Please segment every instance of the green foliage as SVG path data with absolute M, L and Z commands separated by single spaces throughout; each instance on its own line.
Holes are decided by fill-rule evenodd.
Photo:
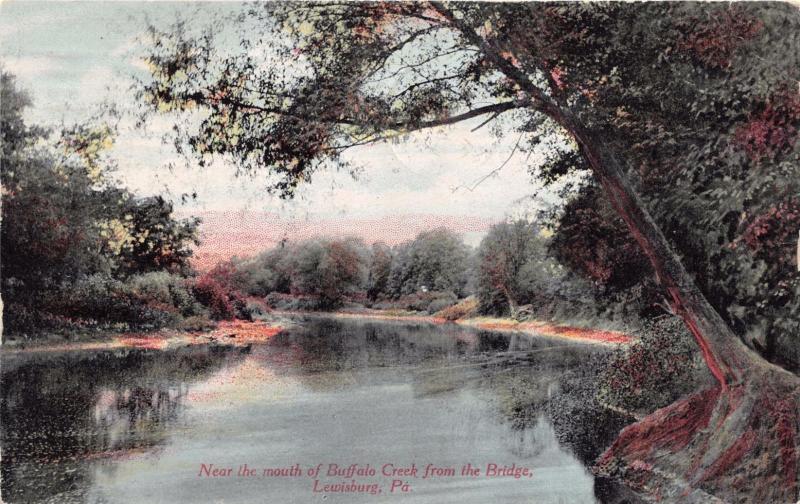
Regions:
M 412 241 L 390 248 L 382 244 L 376 244 L 369 250 L 360 240 L 349 238 L 333 240 L 327 239 L 315 239 L 293 244 L 284 242 L 254 258 L 235 262 L 235 269 L 241 280 L 239 288 L 253 296 L 265 296 L 275 293 L 309 296 L 317 300 L 317 308 L 339 307 L 345 299 L 366 297 L 373 301 L 397 299 L 408 309 L 423 311 L 437 311 L 452 304 L 465 295 L 468 281 L 470 251 L 458 235 L 443 228 L 421 233 Z M 284 298 L 274 297 L 275 304 L 286 305 Z
M 291 288 L 292 259 L 293 261 L 292 247 L 286 249 L 286 244 L 282 243 L 281 245 L 262 253 L 255 258 L 236 262 L 236 267 L 244 279 L 242 287 L 249 295 L 263 297 L 273 292 L 288 294 Z
M 537 226 L 524 220 L 493 225 L 478 248 L 478 270 L 477 291 L 482 313 L 498 314 L 513 313 L 520 305 L 529 304 L 542 291 L 548 275 L 547 269 L 557 267 L 546 256 L 545 240 L 541 237 Z
M 309 240 L 295 244 L 282 243 L 252 259 L 237 262 L 235 269 L 241 290 L 256 296 L 266 296 L 272 293 L 294 294 L 300 296 L 311 296 L 317 300 L 319 308 L 329 308 L 338 306 L 349 296 L 363 292 L 367 282 L 369 254 L 364 244 L 359 239 L 345 238 L 336 240 L 322 239 Z
M 546 319 L 558 319 L 563 318 L 576 319 L 582 316 L 595 316 L 597 309 L 591 299 L 594 289 L 587 283 L 571 274 L 548 253 L 552 241 L 542 235 L 537 225 L 524 220 L 495 224 L 482 241 L 477 252 L 476 288 L 480 313 L 494 315 L 510 315 L 521 318 L 534 316 Z
M 298 247 L 294 261 L 291 290 L 297 294 L 314 296 L 318 298 L 322 307 L 339 306 L 347 294 L 352 294 L 362 289 L 366 279 L 364 245 L 360 240 L 352 239 L 338 240 L 310 241 Z
M 142 298 L 174 307 L 184 317 L 203 315 L 205 311 L 191 292 L 191 280 L 181 276 L 163 271 L 156 271 L 136 275 L 129 277 L 126 282 L 135 294 Z
M 392 250 L 384 244 L 377 243 L 372 246 L 367 283 L 367 295 L 369 299 L 374 300 L 388 292 L 388 286 L 391 275 L 392 261 Z
M 159 196 L 128 200 L 122 210 L 122 220 L 130 237 L 122 246 L 119 254 L 118 267 L 121 273 L 129 274 L 136 272 L 161 271 L 166 270 L 186 274 L 190 272 L 188 261 L 192 253 L 188 245 L 199 244 L 197 236 L 197 228 L 200 222 L 198 218 L 178 221 L 172 217 L 172 204 Z
M 375 297 L 395 298 L 420 292 L 434 291 L 439 292 L 453 292 L 458 298 L 466 295 L 470 250 L 454 232 L 441 228 L 420 234 L 412 241 L 399 245 L 392 250 L 392 260 L 385 291 Z
M 0 271 L 4 299 L 10 300 L 4 311 L 4 328 L 11 333 L 35 334 L 38 330 L 116 324 L 137 328 L 152 328 L 174 324 L 183 315 L 197 315 L 198 311 L 182 280 L 161 271 L 189 273 L 190 246 L 195 240 L 197 221 L 178 221 L 173 218 L 171 205 L 159 197 L 140 199 L 114 183 L 109 175 L 113 165 L 102 152 L 110 145 L 110 130 L 103 126 L 84 125 L 63 131 L 53 144 L 44 129 L 27 126 L 23 119 L 24 108 L 30 103 L 9 74 L 3 72 L 0 133 L 2 137 L 2 225 L 0 229 L 3 258 Z

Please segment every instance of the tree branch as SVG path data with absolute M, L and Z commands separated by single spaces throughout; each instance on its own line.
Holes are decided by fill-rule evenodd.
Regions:
M 470 26 L 461 20 L 456 18 L 450 9 L 441 2 L 435 1 L 430 3 L 436 11 L 450 22 L 452 26 L 460 32 L 468 42 L 480 48 L 486 57 L 492 62 L 507 76 L 518 84 L 530 97 L 534 108 L 549 115 L 559 113 L 559 106 L 544 91 L 534 84 L 526 74 L 509 60 L 503 57 L 498 50 L 482 37 Z
M 392 127 L 396 129 L 409 128 L 413 131 L 435 127 L 449 125 L 490 113 L 494 113 L 498 115 L 509 110 L 526 107 L 529 103 L 525 100 L 514 100 L 476 108 L 463 113 L 436 120 L 422 122 L 415 125 L 407 123 L 397 123 Z
M 471 186 L 461 185 L 451 189 L 451 192 L 454 193 L 461 188 L 467 189 L 468 191 L 472 192 L 482 183 L 489 178 L 495 175 L 501 171 L 513 157 L 517 150 L 524 134 L 521 133 L 507 159 L 499 166 L 475 181 Z
M 509 110 L 526 107 L 529 103 L 525 100 L 512 100 L 479 107 L 459 114 L 438 119 L 416 123 L 409 121 L 390 122 L 384 126 L 388 129 L 407 129 L 411 131 L 449 125 L 487 114 L 493 114 L 498 115 Z M 290 117 L 304 120 L 308 120 L 307 116 L 279 108 L 263 106 L 243 102 L 227 97 L 214 97 L 199 93 L 195 93 L 186 97 L 199 103 L 224 104 L 238 108 L 244 111 Z M 375 125 L 346 117 L 332 118 L 318 118 L 315 121 L 331 124 L 337 124 L 369 128 Z

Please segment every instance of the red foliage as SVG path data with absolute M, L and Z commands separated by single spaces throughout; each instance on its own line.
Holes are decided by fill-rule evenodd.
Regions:
M 194 294 L 201 303 L 208 308 L 212 319 L 217 320 L 230 320 L 235 318 L 235 311 L 227 290 L 217 281 L 206 274 L 198 280 L 194 287 Z
M 560 67 L 556 66 L 556 67 L 552 68 L 550 72 L 551 77 L 558 89 L 564 89 L 565 85 L 564 81 L 564 77 L 566 72 Z
M 193 288 L 197 300 L 209 309 L 211 318 L 215 320 L 231 320 L 242 313 L 246 305 L 246 300 L 237 287 L 237 268 L 230 262 L 223 262 L 199 278 Z
M 767 103 L 762 110 L 751 115 L 747 121 L 737 129 L 734 138 L 737 146 L 744 150 L 752 160 L 758 161 L 764 158 L 771 158 L 793 147 L 796 141 L 798 132 L 796 125 L 800 118 L 800 100 L 795 94 L 781 93 L 774 99 Z
M 736 243 L 743 243 L 756 255 L 771 263 L 794 263 L 794 254 L 786 252 L 787 248 L 793 250 L 797 237 L 797 233 L 800 228 L 800 200 L 793 198 L 773 206 L 748 222 Z
M 763 23 L 759 20 L 746 15 L 737 8 L 728 8 L 721 11 L 719 15 L 700 18 L 691 18 L 683 32 L 683 37 L 678 41 L 677 49 L 688 53 L 707 67 L 724 69 L 731 65 L 733 55 L 737 48 L 757 35 L 763 27 Z

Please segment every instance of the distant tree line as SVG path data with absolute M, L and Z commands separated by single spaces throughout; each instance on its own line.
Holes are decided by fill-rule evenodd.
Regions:
M 253 258 L 233 261 L 234 267 L 239 271 L 240 288 L 250 296 L 267 296 L 271 293 L 310 297 L 311 303 L 321 308 L 337 307 L 347 300 L 358 300 L 369 303 L 398 300 L 412 297 L 430 299 L 444 296 L 454 302 L 468 294 L 469 273 L 471 265 L 471 251 L 457 235 L 443 228 L 421 233 L 413 240 L 391 248 L 380 242 L 369 247 L 360 239 L 352 238 L 332 239 L 318 238 L 295 243 L 283 243 Z
M 32 336 L 79 330 L 148 330 L 168 326 L 192 328 L 208 326 L 213 319 L 247 318 L 262 309 L 252 298 L 267 298 L 275 307 L 331 309 L 353 301 L 377 308 L 438 312 L 472 296 L 480 313 L 517 316 L 534 305 L 538 307 L 572 299 L 575 284 L 565 281 L 565 270 L 547 255 L 547 241 L 536 226 L 523 221 L 495 225 L 477 250 L 466 245 L 458 234 L 443 228 L 420 233 L 415 239 L 392 247 L 379 242 L 369 246 L 357 238 L 318 238 L 296 243 L 284 242 L 252 258 L 225 261 L 202 275 L 191 267 L 192 246 L 198 243 L 198 219 L 176 219 L 170 202 L 159 196 L 141 198 L 121 186 L 113 177 L 114 163 L 105 153 L 113 144 L 114 132 L 104 125 L 85 124 L 54 131 L 26 123 L 22 114 L 31 103 L 26 93 L 17 88 L 13 75 L 2 72 L 0 131 L 2 135 L 2 262 L 0 266 L 4 304 L 3 321 L 7 334 Z
M 591 284 L 574 276 L 549 256 L 547 240 L 535 224 L 520 220 L 495 224 L 477 249 L 467 246 L 459 235 L 445 228 L 422 232 L 414 239 L 391 247 L 381 242 L 368 246 L 362 240 L 354 238 L 335 239 L 317 238 L 294 243 L 284 242 L 252 258 L 233 260 L 224 268 L 233 272 L 236 288 L 250 296 L 265 297 L 274 307 L 323 309 L 339 307 L 349 301 L 375 308 L 423 311 L 436 313 L 468 297 L 476 300 L 475 313 L 515 317 L 550 316 L 569 310 L 573 314 L 589 308 L 596 310 L 591 293 Z

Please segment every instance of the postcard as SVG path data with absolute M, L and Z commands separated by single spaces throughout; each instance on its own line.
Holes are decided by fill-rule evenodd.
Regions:
M 800 503 L 800 8 L 794 3 L 354 1 L 232 2 L 41 2 L 14 0 L 0 4 L 0 294 L 3 300 L 0 357 L 0 501 L 11 503 L 358 503 L 371 504 Z

